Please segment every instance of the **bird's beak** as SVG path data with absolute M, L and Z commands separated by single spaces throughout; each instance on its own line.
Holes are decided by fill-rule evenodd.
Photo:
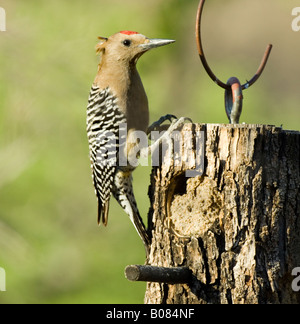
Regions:
M 175 42 L 175 40 L 163 39 L 149 39 L 149 41 L 148 43 L 139 45 L 142 49 L 146 50 L 150 50 L 150 49 L 159 47 L 167 45 Z

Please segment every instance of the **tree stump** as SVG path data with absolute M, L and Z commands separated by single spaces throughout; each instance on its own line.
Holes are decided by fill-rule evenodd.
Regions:
M 153 168 L 149 193 L 151 204 L 149 215 L 149 230 L 152 234 L 152 243 L 148 264 L 157 267 L 188 267 L 192 273 L 192 280 L 184 284 L 148 283 L 144 303 L 155 304 L 232 304 L 253 303 L 257 304 L 274 303 L 300 303 L 300 293 L 292 290 L 293 270 L 300 265 L 300 132 L 286 131 L 273 126 L 250 125 L 186 124 L 180 132 L 184 138 L 181 144 L 181 156 L 186 156 L 187 143 L 191 143 L 190 148 L 193 158 L 178 164 L 174 155 L 166 154 L 163 163 L 158 167 Z M 200 153 L 204 162 L 200 175 L 190 178 L 186 176 L 186 171 L 194 168 Z M 196 151 L 196 137 L 203 136 L 203 147 Z

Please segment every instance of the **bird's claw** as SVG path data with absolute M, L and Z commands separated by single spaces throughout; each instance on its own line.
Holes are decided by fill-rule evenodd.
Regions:
M 171 123 L 170 127 L 174 128 L 172 126 L 177 124 L 178 122 L 178 126 L 175 128 L 173 129 L 179 128 L 180 125 L 185 123 L 186 122 L 193 123 L 193 121 L 189 118 L 183 117 L 179 119 L 174 115 L 170 114 L 166 114 L 168 115 L 163 116 L 157 121 L 152 124 L 148 129 L 147 133 L 148 135 L 153 131 L 158 130 L 165 121 L 169 121 Z
M 162 116 L 158 121 L 154 122 L 148 129 L 147 132 L 148 136 L 152 131 L 159 130 L 160 126 L 166 121 L 168 121 L 172 124 L 173 121 L 179 119 L 175 116 L 170 114 L 166 114 L 168 115 Z

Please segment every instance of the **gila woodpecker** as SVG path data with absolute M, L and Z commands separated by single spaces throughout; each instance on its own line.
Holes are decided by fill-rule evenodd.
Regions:
M 150 49 L 173 43 L 173 40 L 157 39 L 150 39 L 136 32 L 122 31 L 108 38 L 99 37 L 100 41 L 96 48 L 97 52 L 101 57 L 97 75 L 91 89 L 87 110 L 87 129 L 94 186 L 98 200 L 98 222 L 107 225 L 110 199 L 112 194 L 129 216 L 145 246 L 147 253 L 150 242 L 148 234 L 138 210 L 132 187 L 132 173 L 135 168 L 128 163 L 120 165 L 119 160 L 121 155 L 128 158 L 135 144 L 134 131 L 147 132 L 149 121 L 148 100 L 140 77 L 135 64 L 141 56 Z M 120 129 L 126 125 L 125 145 L 121 145 Z M 166 119 L 170 118 L 169 114 Z

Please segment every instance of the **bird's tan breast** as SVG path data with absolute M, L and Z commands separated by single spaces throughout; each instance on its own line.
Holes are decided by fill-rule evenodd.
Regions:
M 101 89 L 109 88 L 116 99 L 117 104 L 119 108 L 125 115 L 127 119 L 127 125 L 128 131 L 134 131 L 136 130 L 146 132 L 149 125 L 149 114 L 148 101 L 146 93 L 140 77 L 136 69 L 123 70 L 119 69 L 109 70 L 103 69 L 97 76 L 94 83 Z
M 131 84 L 128 90 L 128 93 L 126 105 L 126 114 L 128 122 L 128 129 L 138 130 L 146 132 L 149 125 L 149 116 L 148 101 L 147 96 L 140 78 L 138 74 L 132 78 Z

